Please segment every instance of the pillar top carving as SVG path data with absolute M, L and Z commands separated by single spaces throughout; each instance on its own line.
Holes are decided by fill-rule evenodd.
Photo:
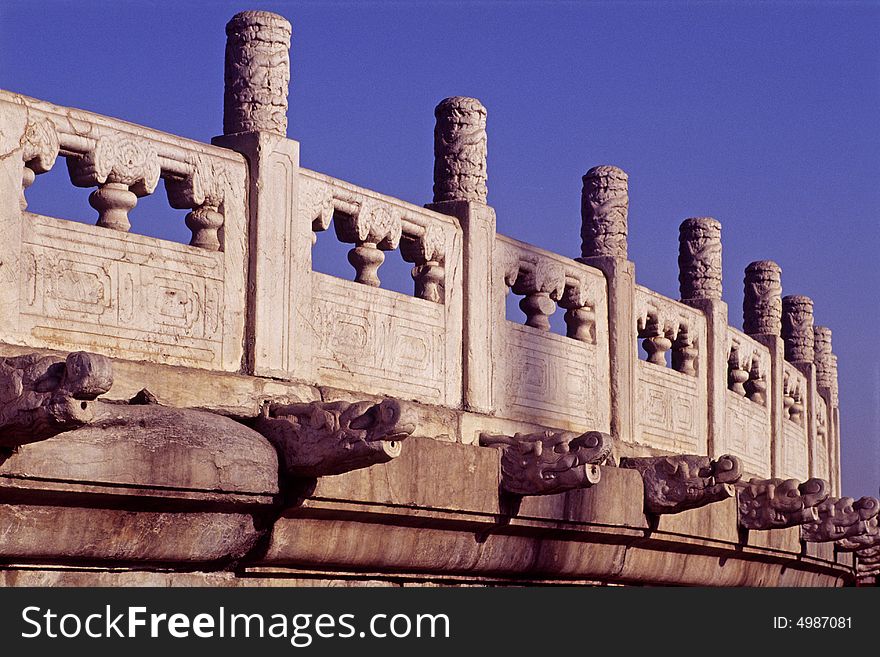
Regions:
M 628 175 L 620 168 L 610 165 L 602 165 L 591 168 L 582 178 L 582 257 L 606 256 L 627 258 L 628 182 Z
M 680 293 L 682 299 L 722 299 L 722 260 L 721 223 L 712 217 L 695 217 L 686 219 L 680 224 L 679 247 L 679 271 Z
M 434 156 L 434 202 L 457 201 L 467 201 L 486 204 L 487 198 L 487 110 L 477 98 L 454 96 L 443 100 L 435 107 Z

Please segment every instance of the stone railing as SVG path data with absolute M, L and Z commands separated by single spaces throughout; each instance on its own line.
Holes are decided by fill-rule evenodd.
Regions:
M 0 260 L 6 263 L 2 293 L 3 319 L 0 330 L 3 342 L 57 349 L 89 348 L 119 357 L 231 371 L 241 368 L 245 315 L 246 233 L 246 164 L 240 154 L 83 111 L 60 107 L 4 91 L 0 92 L 3 150 L 3 214 L 4 238 L 0 247 Z M 98 213 L 95 227 L 27 212 L 27 189 L 55 165 L 59 155 L 65 158 L 72 185 L 95 188 L 88 200 Z M 141 196 L 152 194 L 163 177 L 171 207 L 190 210 L 185 221 L 194 234 L 189 246 L 133 234 L 128 214 Z
M 674 453 L 708 454 L 707 434 L 708 405 L 707 370 L 704 353 L 707 337 L 706 319 L 699 311 L 640 286 L 636 286 L 634 302 L 637 335 L 646 358 L 638 361 L 635 378 L 637 419 L 635 441 L 640 444 Z
M 277 107 L 286 107 L 286 97 L 263 98 L 271 108 L 233 102 L 252 82 L 236 78 L 227 85 L 228 132 L 209 146 L 112 119 L 2 92 L 2 110 L 7 157 L 4 258 L 21 266 L 5 268 L 3 341 L 16 345 L 64 350 L 88 349 L 114 357 L 237 372 L 414 401 L 477 413 L 485 418 L 462 432 L 462 441 L 475 442 L 479 431 L 512 421 L 514 428 L 609 431 L 627 456 L 661 453 L 736 454 L 748 475 L 829 479 L 839 491 L 839 445 L 835 370 L 828 329 L 812 330 L 812 305 L 807 297 L 782 297 L 778 266 L 756 262 L 746 272 L 743 332 L 728 326 L 727 307 L 721 299 L 721 225 L 708 217 L 681 223 L 680 302 L 635 284 L 635 265 L 627 259 L 628 178 L 619 168 L 604 166 L 591 169 L 583 178 L 582 255 L 576 261 L 497 234 L 494 211 L 486 203 L 486 111 L 478 100 L 458 97 L 445 100 L 436 109 L 434 202 L 423 208 L 299 167 L 299 144 L 282 136 Z M 98 213 L 96 227 L 26 213 L 26 188 L 60 156 L 66 158 L 72 184 L 96 188 L 89 200 Z M 194 235 L 189 247 L 134 234 L 128 215 L 139 197 L 153 192 L 163 177 L 171 206 L 190 210 L 186 220 Z M 311 270 L 315 233 L 332 229 L 339 241 L 350 244 L 351 281 Z M 413 295 L 381 288 L 381 267 L 387 251 L 397 250 L 413 267 Z M 525 325 L 505 320 L 505 301 L 510 292 L 519 297 Z M 550 315 L 563 308 L 567 335 L 550 331 Z M 232 39 L 228 58 L 250 46 Z
M 743 331 L 732 327 L 722 295 L 721 224 L 710 217 L 688 218 L 680 225 L 680 299 L 670 299 L 638 284 L 627 250 L 628 175 L 614 166 L 597 166 L 582 176 L 581 257 L 552 253 L 497 233 L 495 211 L 487 203 L 487 111 L 476 98 L 452 97 L 436 106 L 434 200 L 424 208 L 300 167 L 298 142 L 285 137 L 290 25 L 274 14 L 244 11 L 229 23 L 224 134 L 206 145 L 86 112 L 0 92 L 0 223 L 0 351 L 4 423 L 0 428 L 0 490 L 44 486 L 49 493 L 93 495 L 100 506 L 124 484 L 182 506 L 175 518 L 187 524 L 178 544 L 152 540 L 167 517 L 141 510 L 146 558 L 134 546 L 124 563 L 239 563 L 276 567 L 343 567 L 374 571 L 597 577 L 605 581 L 694 583 L 845 580 L 855 551 L 868 544 L 871 500 L 842 515 L 864 530 L 851 545 L 796 524 L 821 521 L 848 500 L 825 499 L 840 492 L 838 369 L 828 328 L 815 326 L 808 297 L 782 295 L 781 269 L 770 261 L 754 261 L 744 273 Z M 89 200 L 99 215 L 94 226 L 28 213 L 25 190 L 62 155 L 74 185 L 96 188 Z M 185 245 L 138 235 L 128 211 L 163 178 L 171 207 L 186 209 L 193 240 Z M 61 554 L 60 561 L 113 563 L 112 528 L 121 507 L 111 505 L 80 552 Z M 55 524 L 43 523 L 0 555 L 30 563 L 54 559 Z M 350 247 L 351 280 L 313 270 L 313 251 L 330 232 Z M 382 288 L 384 253 L 396 250 L 412 267 L 413 294 Z M 384 542 L 390 530 L 406 549 L 366 557 L 361 549 L 364 527 L 373 524 Z M 89 523 L 90 510 L 54 512 L 71 534 Z M 228 526 L 185 510 L 187 494 L 215 510 Z M 525 323 L 505 318 L 510 294 L 518 297 Z M 599 538 L 586 549 L 567 535 L 594 531 Z M 202 547 L 204 527 L 213 527 L 219 537 L 206 553 Z M 564 314 L 565 334 L 554 332 L 551 315 Z M 240 539 L 233 551 L 225 549 L 227 531 Z M 520 524 L 507 535 L 501 518 Z M 728 559 L 737 564 L 716 580 Z
M 493 319 L 495 338 L 493 344 L 495 414 L 503 418 L 578 431 L 594 430 L 608 431 L 610 420 L 610 393 L 607 336 L 607 301 L 604 278 L 599 271 L 568 258 L 498 235 L 496 239 L 494 258 L 496 273 L 494 282 L 495 312 Z M 524 325 L 505 319 L 505 296 L 510 292 L 521 297 L 519 305 L 526 317 Z M 559 306 L 565 310 L 566 336 L 551 333 L 549 317 Z

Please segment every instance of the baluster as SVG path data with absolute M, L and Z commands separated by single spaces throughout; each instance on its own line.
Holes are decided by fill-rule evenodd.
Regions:
M 443 303 L 445 294 L 445 270 L 442 264 L 445 258 L 445 238 L 441 229 L 429 224 L 423 235 L 417 238 L 402 239 L 400 243 L 401 253 L 405 261 L 415 264 L 411 273 L 415 283 L 415 296 L 436 303 Z
M 595 327 L 595 309 L 587 303 L 584 293 L 584 282 L 578 281 L 575 285 L 567 284 L 558 305 L 566 309 L 564 319 L 567 329 L 566 335 L 573 339 L 592 344 L 596 344 Z
M 356 244 L 348 253 L 348 261 L 355 268 L 355 282 L 379 288 L 381 282 L 378 276 L 378 270 L 385 259 L 383 251 L 396 249 L 400 243 L 402 232 L 401 218 L 395 211 L 384 204 L 371 198 L 361 198 L 356 206 L 357 209 L 350 214 L 342 214 L 335 220 L 337 236 L 341 241 Z
M 89 204 L 99 212 L 97 225 L 126 233 L 132 227 L 127 214 L 136 206 L 138 197 L 151 194 L 157 186 L 160 174 L 159 159 L 150 141 L 130 137 L 119 133 L 112 133 L 98 138 L 94 149 L 78 157 L 68 157 L 67 162 L 72 184 L 81 187 L 91 187 L 97 185 L 98 189 L 89 195 Z
M 764 377 L 760 370 L 760 363 L 758 358 L 753 358 L 748 380 L 745 385 L 748 399 L 763 406 L 766 404 L 766 395 L 767 385 Z
M 661 329 L 657 315 L 649 315 L 643 333 L 644 334 L 639 336 L 644 338 L 642 346 L 647 355 L 647 362 L 666 367 L 665 353 L 669 351 L 672 345 L 672 340 L 665 336 Z
M 221 163 L 201 154 L 192 154 L 189 161 L 190 173 L 185 179 L 166 179 L 166 189 L 170 205 L 175 209 L 191 209 L 185 218 L 185 223 L 193 234 L 189 245 L 211 251 L 218 251 L 221 247 L 219 232 L 224 223 L 224 215 L 219 211 L 230 185 L 230 175 L 227 168 Z
M 689 335 L 688 327 L 683 325 L 679 329 L 678 336 L 673 344 L 672 359 L 672 367 L 679 372 L 691 376 L 697 376 L 695 362 L 698 355 L 698 350 L 691 339 Z
M 534 328 L 545 331 L 550 331 L 550 323 L 549 318 L 556 309 L 556 301 L 560 299 L 564 293 L 565 285 L 565 276 L 563 267 L 555 263 L 541 260 L 527 268 L 521 269 L 512 288 L 514 293 L 525 297 L 520 301 L 519 306 L 527 318 L 525 324 Z
M 739 355 L 737 348 L 733 347 L 730 352 L 728 363 L 728 389 L 740 396 L 746 396 L 747 393 L 744 384 L 749 378 L 749 371 L 742 369 Z

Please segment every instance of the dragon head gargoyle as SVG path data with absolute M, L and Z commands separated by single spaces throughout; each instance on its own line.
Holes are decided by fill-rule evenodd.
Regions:
M 415 431 L 415 423 L 411 409 L 399 400 L 386 399 L 378 403 L 367 401 L 351 403 L 347 402 L 314 402 L 291 404 L 265 404 L 253 427 L 271 441 L 279 452 L 284 473 L 289 477 L 311 478 L 337 474 L 390 461 L 401 453 L 401 441 Z
M 574 433 L 545 431 L 531 434 L 499 435 L 484 433 L 480 434 L 480 446 L 501 446 L 503 451 L 501 456 L 502 488 L 508 492 L 518 495 L 543 495 L 560 493 L 597 484 L 601 475 L 599 465 L 606 463 L 611 454 L 612 440 L 610 435 L 595 431 L 578 435 Z
M 812 478 L 802 483 L 794 479 L 783 480 L 779 478 L 763 479 L 752 478 L 748 483 L 739 489 L 737 501 L 739 523 L 744 529 L 758 530 L 780 529 L 817 521 L 818 517 L 816 506 L 821 503 L 829 496 L 829 485 L 824 479 Z
M 736 456 L 722 455 L 715 461 L 706 456 L 692 455 L 671 455 L 654 457 L 632 457 L 620 459 L 620 467 L 635 469 L 640 472 L 644 483 L 644 509 L 646 513 L 657 514 L 677 513 L 732 497 L 735 493 L 732 484 L 740 479 L 742 471 L 741 462 Z
M 49 438 L 59 433 L 83 426 L 93 419 L 92 401 L 112 387 L 112 364 L 106 357 L 86 352 L 72 352 L 64 359 L 53 356 L 31 354 L 15 357 L 0 358 L 0 447 L 13 447 Z
M 871 523 L 877 516 L 880 511 L 880 500 L 874 497 L 868 496 L 855 500 L 850 497 L 837 497 L 829 498 L 817 506 L 818 516 L 817 521 L 802 526 L 802 537 L 805 541 L 818 542 L 837 541 L 865 534 L 870 531 Z

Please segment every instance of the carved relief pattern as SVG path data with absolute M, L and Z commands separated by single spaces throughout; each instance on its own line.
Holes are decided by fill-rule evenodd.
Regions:
M 701 452 L 706 450 L 705 423 L 702 419 L 703 412 L 698 409 L 699 397 L 696 378 L 682 376 L 668 369 L 658 369 L 640 360 L 638 371 L 638 417 L 640 421 L 639 443 L 674 452 Z
M 783 313 L 782 318 L 782 336 L 785 342 L 785 358 L 790 362 L 807 362 L 812 363 L 814 359 L 813 302 L 808 296 L 787 296 L 782 299 Z
M 737 492 L 738 523 L 746 529 L 757 530 L 779 529 L 816 521 L 818 517 L 817 505 L 825 501 L 829 494 L 829 484 L 823 479 L 810 479 L 802 483 L 795 479 L 784 480 L 780 478 L 764 479 L 753 478 Z
M 782 299 L 781 268 L 773 261 L 757 261 L 748 265 L 745 271 L 743 309 L 743 329 L 746 334 L 753 335 L 765 334 L 780 336 L 782 326 Z
M 838 357 L 833 353 L 830 358 L 831 366 L 831 392 L 832 408 L 839 408 L 839 399 L 838 376 Z
M 725 445 L 728 450 L 738 455 L 742 460 L 746 472 L 755 475 L 770 476 L 770 443 L 771 429 L 769 408 L 751 403 L 746 398 L 730 394 L 726 396 L 725 425 Z
M 600 256 L 627 258 L 628 175 L 622 170 L 613 166 L 599 166 L 591 169 L 583 176 L 582 201 L 582 257 Z
M 503 369 L 496 383 L 499 397 L 499 413 L 504 416 L 533 422 L 541 421 L 552 426 L 579 427 L 606 427 L 608 422 L 608 402 L 601 395 L 608 387 L 607 371 L 599 365 L 597 348 L 591 344 L 566 338 L 550 333 L 538 334 L 512 322 L 505 322 L 501 342 L 503 346 Z
M 96 237 L 93 229 L 74 223 L 35 216 L 25 227 L 23 255 L 26 266 L 21 286 L 23 328 L 47 341 L 47 346 L 73 344 L 107 353 L 143 354 L 144 358 L 154 358 L 158 355 L 171 364 L 220 365 L 222 357 L 224 302 L 224 267 L 221 254 L 206 253 L 195 259 L 190 249 L 171 243 L 164 243 L 160 255 L 154 247 L 109 232 Z
M 266 11 L 246 11 L 235 15 L 226 26 L 227 41 L 225 59 L 224 134 L 257 131 L 271 132 L 286 137 L 287 125 L 288 90 L 290 81 L 290 51 L 291 24 L 281 16 Z
M 477 99 L 464 97 L 451 97 L 442 101 L 435 109 L 436 124 L 434 134 L 434 203 L 459 200 L 483 203 L 487 202 L 487 158 L 486 109 Z
M 59 139 L 53 122 L 46 117 L 39 120 L 29 119 L 27 123 L 21 140 L 23 169 L 22 174 L 22 186 L 20 200 L 20 206 L 22 210 L 26 209 L 27 203 L 25 196 L 25 191 L 34 181 L 36 175 L 50 171 L 56 160 L 59 150 Z
M 480 434 L 480 446 L 501 446 L 502 488 L 510 493 L 518 495 L 535 495 L 554 494 L 591 486 L 600 480 L 600 465 L 606 464 L 611 457 L 612 439 L 610 435 L 595 431 L 578 435 L 574 433 L 546 431 L 532 434 L 496 435 L 485 433 Z
M 737 457 L 725 454 L 714 461 L 706 456 L 682 454 L 669 456 L 625 458 L 620 459 L 620 467 L 635 469 L 640 472 L 644 485 L 644 508 L 646 513 L 657 514 L 677 513 L 733 497 L 735 491 L 733 486 L 742 476 L 742 465 Z
M 301 176 L 299 182 L 299 215 L 312 225 L 312 230 L 318 232 L 329 229 L 334 211 L 333 194 L 330 186 L 322 182 Z
M 702 217 L 687 219 L 680 225 L 679 271 L 680 293 L 682 299 L 722 299 L 722 260 L 721 223 L 712 218 Z
M 362 386 L 390 395 L 430 403 L 443 403 L 446 382 L 445 343 L 446 336 L 444 310 L 442 306 L 379 289 L 365 288 L 351 289 L 352 283 L 313 271 L 313 325 L 317 334 L 315 360 L 320 380 L 326 384 L 353 389 Z

